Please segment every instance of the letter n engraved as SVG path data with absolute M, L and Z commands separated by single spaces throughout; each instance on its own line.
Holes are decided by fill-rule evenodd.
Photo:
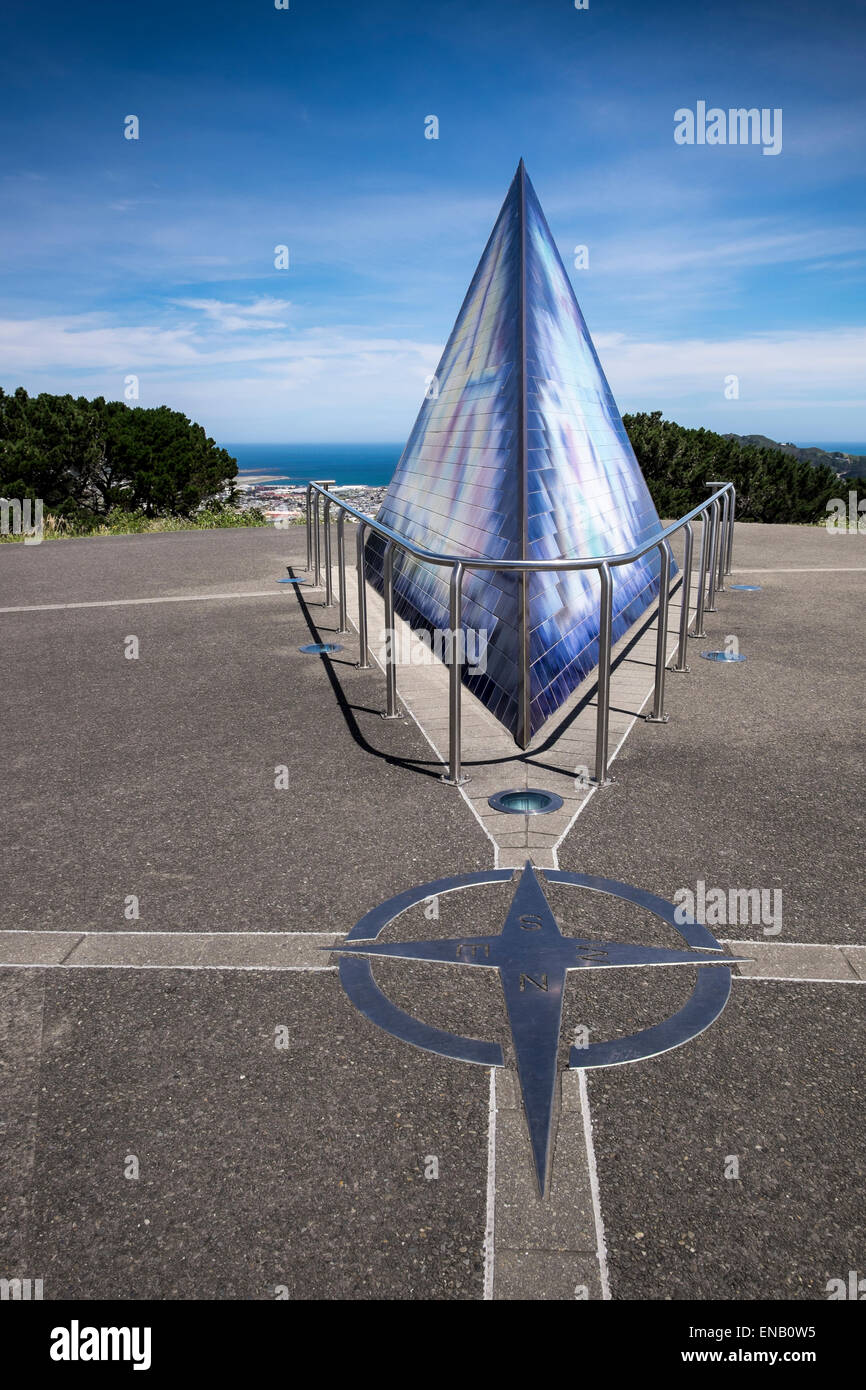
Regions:
M 548 991 L 548 977 L 546 973 L 542 974 L 539 979 L 527 974 L 521 973 L 520 978 L 520 988 L 523 992 L 526 988 L 527 981 L 539 989 L 544 991 Z

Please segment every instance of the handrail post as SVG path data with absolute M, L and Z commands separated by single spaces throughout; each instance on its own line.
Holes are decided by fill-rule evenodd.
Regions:
M 598 665 L 595 772 L 594 784 L 600 788 L 611 783 L 607 770 L 612 636 L 612 577 L 609 563 L 605 560 L 598 568 L 601 587 Z
M 460 561 L 453 564 L 450 581 L 449 623 L 450 627 L 449 708 L 449 765 L 447 774 L 442 774 L 441 780 L 449 785 L 462 786 L 471 779 L 462 773 L 461 756 L 461 698 L 463 657 L 462 602 L 462 586 L 464 567 Z
M 367 607 L 365 569 L 365 538 L 367 527 L 365 522 L 359 522 L 356 541 L 358 596 L 359 669 L 370 669 L 368 642 Z
M 707 600 L 705 612 L 712 613 L 716 611 L 715 603 L 716 587 L 716 571 L 719 533 L 719 522 L 720 506 L 717 498 L 712 498 L 710 505 L 712 518 L 708 562 L 708 581 Z
M 732 484 L 729 491 L 730 503 L 729 520 L 727 540 L 726 567 L 726 574 L 732 573 L 732 561 L 734 530 L 736 499 L 736 487 Z
M 726 491 L 720 500 L 722 511 L 720 522 L 718 554 L 717 583 L 717 594 L 725 591 L 724 579 L 727 542 L 729 507 L 729 493 Z
M 703 628 L 706 594 L 706 577 L 709 548 L 709 532 L 710 528 L 709 513 L 710 502 L 700 514 L 702 525 L 698 583 L 696 601 L 696 612 L 694 624 L 694 630 L 689 634 L 693 638 L 705 638 L 707 635 Z
M 338 633 L 343 634 L 349 631 L 347 617 L 346 570 L 344 529 L 345 521 L 345 512 L 341 506 L 338 511 L 337 526 L 338 580 L 339 596 L 339 620 Z
M 394 609 L 393 569 L 394 553 L 394 541 L 388 541 L 385 548 L 384 559 L 384 608 L 386 651 L 386 708 L 382 715 L 383 719 L 399 719 L 403 717 L 397 703 L 396 674 L 396 639 Z
M 315 566 L 314 581 L 316 589 L 321 587 L 320 542 L 320 495 L 317 490 L 314 495 L 314 562 Z
M 664 709 L 666 670 L 687 671 L 687 637 L 707 637 L 703 629 L 704 613 L 715 612 L 716 593 L 724 590 L 723 575 L 731 572 L 728 563 L 732 552 L 736 491 L 731 482 L 715 482 L 716 493 L 638 548 L 605 557 L 562 557 L 544 562 L 498 561 L 493 557 L 458 557 L 427 550 L 330 494 L 326 485 L 311 480 L 306 489 L 308 567 L 314 567 L 316 587 L 325 588 L 325 606 L 334 605 L 331 523 L 332 502 L 338 504 L 337 529 L 340 633 L 348 631 L 344 524 L 348 514 L 357 522 L 357 548 L 359 669 L 371 669 L 366 586 L 366 536 L 371 531 L 383 545 L 383 589 L 387 644 L 385 719 L 403 719 L 398 703 L 394 567 L 397 552 L 450 569 L 451 669 L 449 676 L 449 760 L 444 782 L 458 785 L 469 780 L 462 772 L 461 723 L 461 686 L 467 656 L 462 646 L 462 583 L 467 565 L 478 569 L 557 572 L 572 569 L 596 569 L 600 579 L 597 703 L 594 786 L 608 786 L 610 691 L 612 675 L 613 567 L 633 563 L 656 548 L 660 554 L 655 677 L 651 722 L 668 722 Z M 666 651 L 669 634 L 670 584 L 674 561 L 670 537 L 685 531 L 680 624 L 676 647 L 676 664 L 668 668 Z M 695 539 L 693 523 L 699 516 L 702 522 L 701 545 L 694 631 L 689 629 Z M 325 521 L 326 584 L 322 584 L 322 548 L 320 526 Z M 324 518 L 319 510 L 324 499 Z
M 668 629 L 668 615 L 671 561 L 669 547 L 665 541 L 657 547 L 660 556 L 659 599 L 657 622 L 657 633 L 654 694 L 652 712 L 646 716 L 647 722 L 667 723 L 669 717 L 664 711 L 665 678 L 666 672 L 666 653 Z
M 687 673 L 690 669 L 687 663 L 688 635 L 690 620 L 690 606 L 693 548 L 693 531 L 691 523 L 686 523 L 683 528 L 684 534 L 684 551 L 682 581 L 680 590 L 681 604 L 679 635 L 676 664 L 670 669 L 677 673 Z
M 326 497 L 324 501 L 324 547 L 325 569 L 325 606 L 333 606 L 332 569 L 331 538 L 330 512 L 331 506 L 331 497 Z

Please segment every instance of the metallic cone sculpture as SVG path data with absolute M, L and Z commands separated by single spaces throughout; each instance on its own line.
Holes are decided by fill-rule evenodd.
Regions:
M 551 233 L 521 160 L 377 518 L 411 541 L 442 554 L 533 560 L 612 554 L 630 550 L 660 530 L 659 521 Z M 468 570 L 464 578 L 465 684 L 510 731 L 522 748 L 598 662 L 599 580 L 594 570 L 522 575 Z M 448 571 L 398 554 L 394 569 L 395 609 L 414 628 L 446 632 L 449 621 Z M 659 558 L 655 550 L 638 562 L 613 570 L 613 641 L 617 640 L 650 605 L 658 594 Z M 383 585 L 383 542 L 372 536 L 367 545 L 367 577 L 381 592 Z

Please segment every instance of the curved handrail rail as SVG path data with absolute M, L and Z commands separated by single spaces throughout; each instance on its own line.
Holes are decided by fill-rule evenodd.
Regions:
M 562 557 L 546 560 L 506 560 L 487 557 L 443 554 L 425 549 L 328 490 L 330 480 L 306 484 L 307 572 L 315 571 L 315 585 L 320 588 L 320 498 L 324 500 L 325 606 L 333 604 L 330 511 L 335 503 L 339 510 L 337 521 L 340 632 L 347 632 L 344 522 L 348 514 L 359 522 L 357 536 L 359 668 L 369 669 L 365 567 L 366 534 L 371 531 L 385 541 L 383 577 L 386 629 L 394 624 L 394 548 L 424 563 L 451 569 L 449 605 L 449 768 L 442 781 L 458 786 L 468 780 L 461 771 L 461 684 L 462 582 L 467 569 L 526 573 L 596 569 L 599 576 L 600 593 L 595 785 L 608 786 L 608 734 L 610 698 L 613 569 L 637 561 L 654 548 L 660 551 L 660 579 L 653 706 L 647 720 L 661 723 L 669 720 L 664 708 L 671 559 L 670 539 L 683 529 L 685 538 L 682 574 L 682 596 L 676 672 L 688 672 L 686 660 L 688 637 L 703 638 L 704 612 L 714 612 L 716 594 L 724 589 L 724 576 L 731 571 L 736 490 L 733 483 L 714 480 L 706 485 L 715 491 L 704 501 L 630 551 L 592 557 Z M 386 657 L 386 718 L 401 717 L 397 701 L 395 643 L 389 642 Z M 698 589 L 693 632 L 690 614 L 693 536 L 692 524 L 699 516 L 702 522 Z M 525 715 L 520 733 L 525 747 L 529 741 Z
M 449 568 L 458 562 L 466 569 L 541 571 L 596 568 L 605 563 L 613 567 L 633 563 L 677 533 L 682 527 L 703 514 L 712 503 L 727 494 L 736 493 L 733 482 L 722 483 L 714 494 L 678 520 L 631 551 L 588 557 L 563 557 L 547 560 L 505 560 L 479 556 L 453 555 L 430 551 L 407 539 L 366 513 L 360 511 L 318 483 L 311 482 L 306 485 L 308 497 L 311 491 L 323 497 L 329 506 L 333 503 L 381 536 L 399 546 L 403 551 L 424 562 Z

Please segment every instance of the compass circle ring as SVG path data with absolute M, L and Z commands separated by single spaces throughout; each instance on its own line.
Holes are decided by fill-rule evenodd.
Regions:
M 714 969 L 698 969 L 694 990 L 684 1006 L 664 1021 L 622 1038 L 570 1048 L 570 1069 L 587 1069 L 639 1061 L 681 1046 L 708 1028 L 723 1011 L 731 991 L 731 971 L 718 959 L 723 949 L 707 927 L 691 918 L 678 922 L 674 905 L 657 895 L 625 883 L 592 875 L 548 869 L 539 871 L 546 882 L 579 887 L 631 902 L 660 918 L 694 948 L 712 953 L 715 958 L 695 956 L 695 965 L 712 964 Z M 384 1031 L 419 1048 L 459 1060 L 487 1066 L 505 1066 L 501 1045 L 448 1032 L 427 1024 L 395 1006 L 374 980 L 371 961 L 360 956 L 343 956 L 338 966 L 342 987 L 359 1012 Z M 513 881 L 514 869 L 469 873 L 435 880 L 394 895 L 366 913 L 345 937 L 346 942 L 374 941 L 391 922 L 419 903 L 452 891 Z

